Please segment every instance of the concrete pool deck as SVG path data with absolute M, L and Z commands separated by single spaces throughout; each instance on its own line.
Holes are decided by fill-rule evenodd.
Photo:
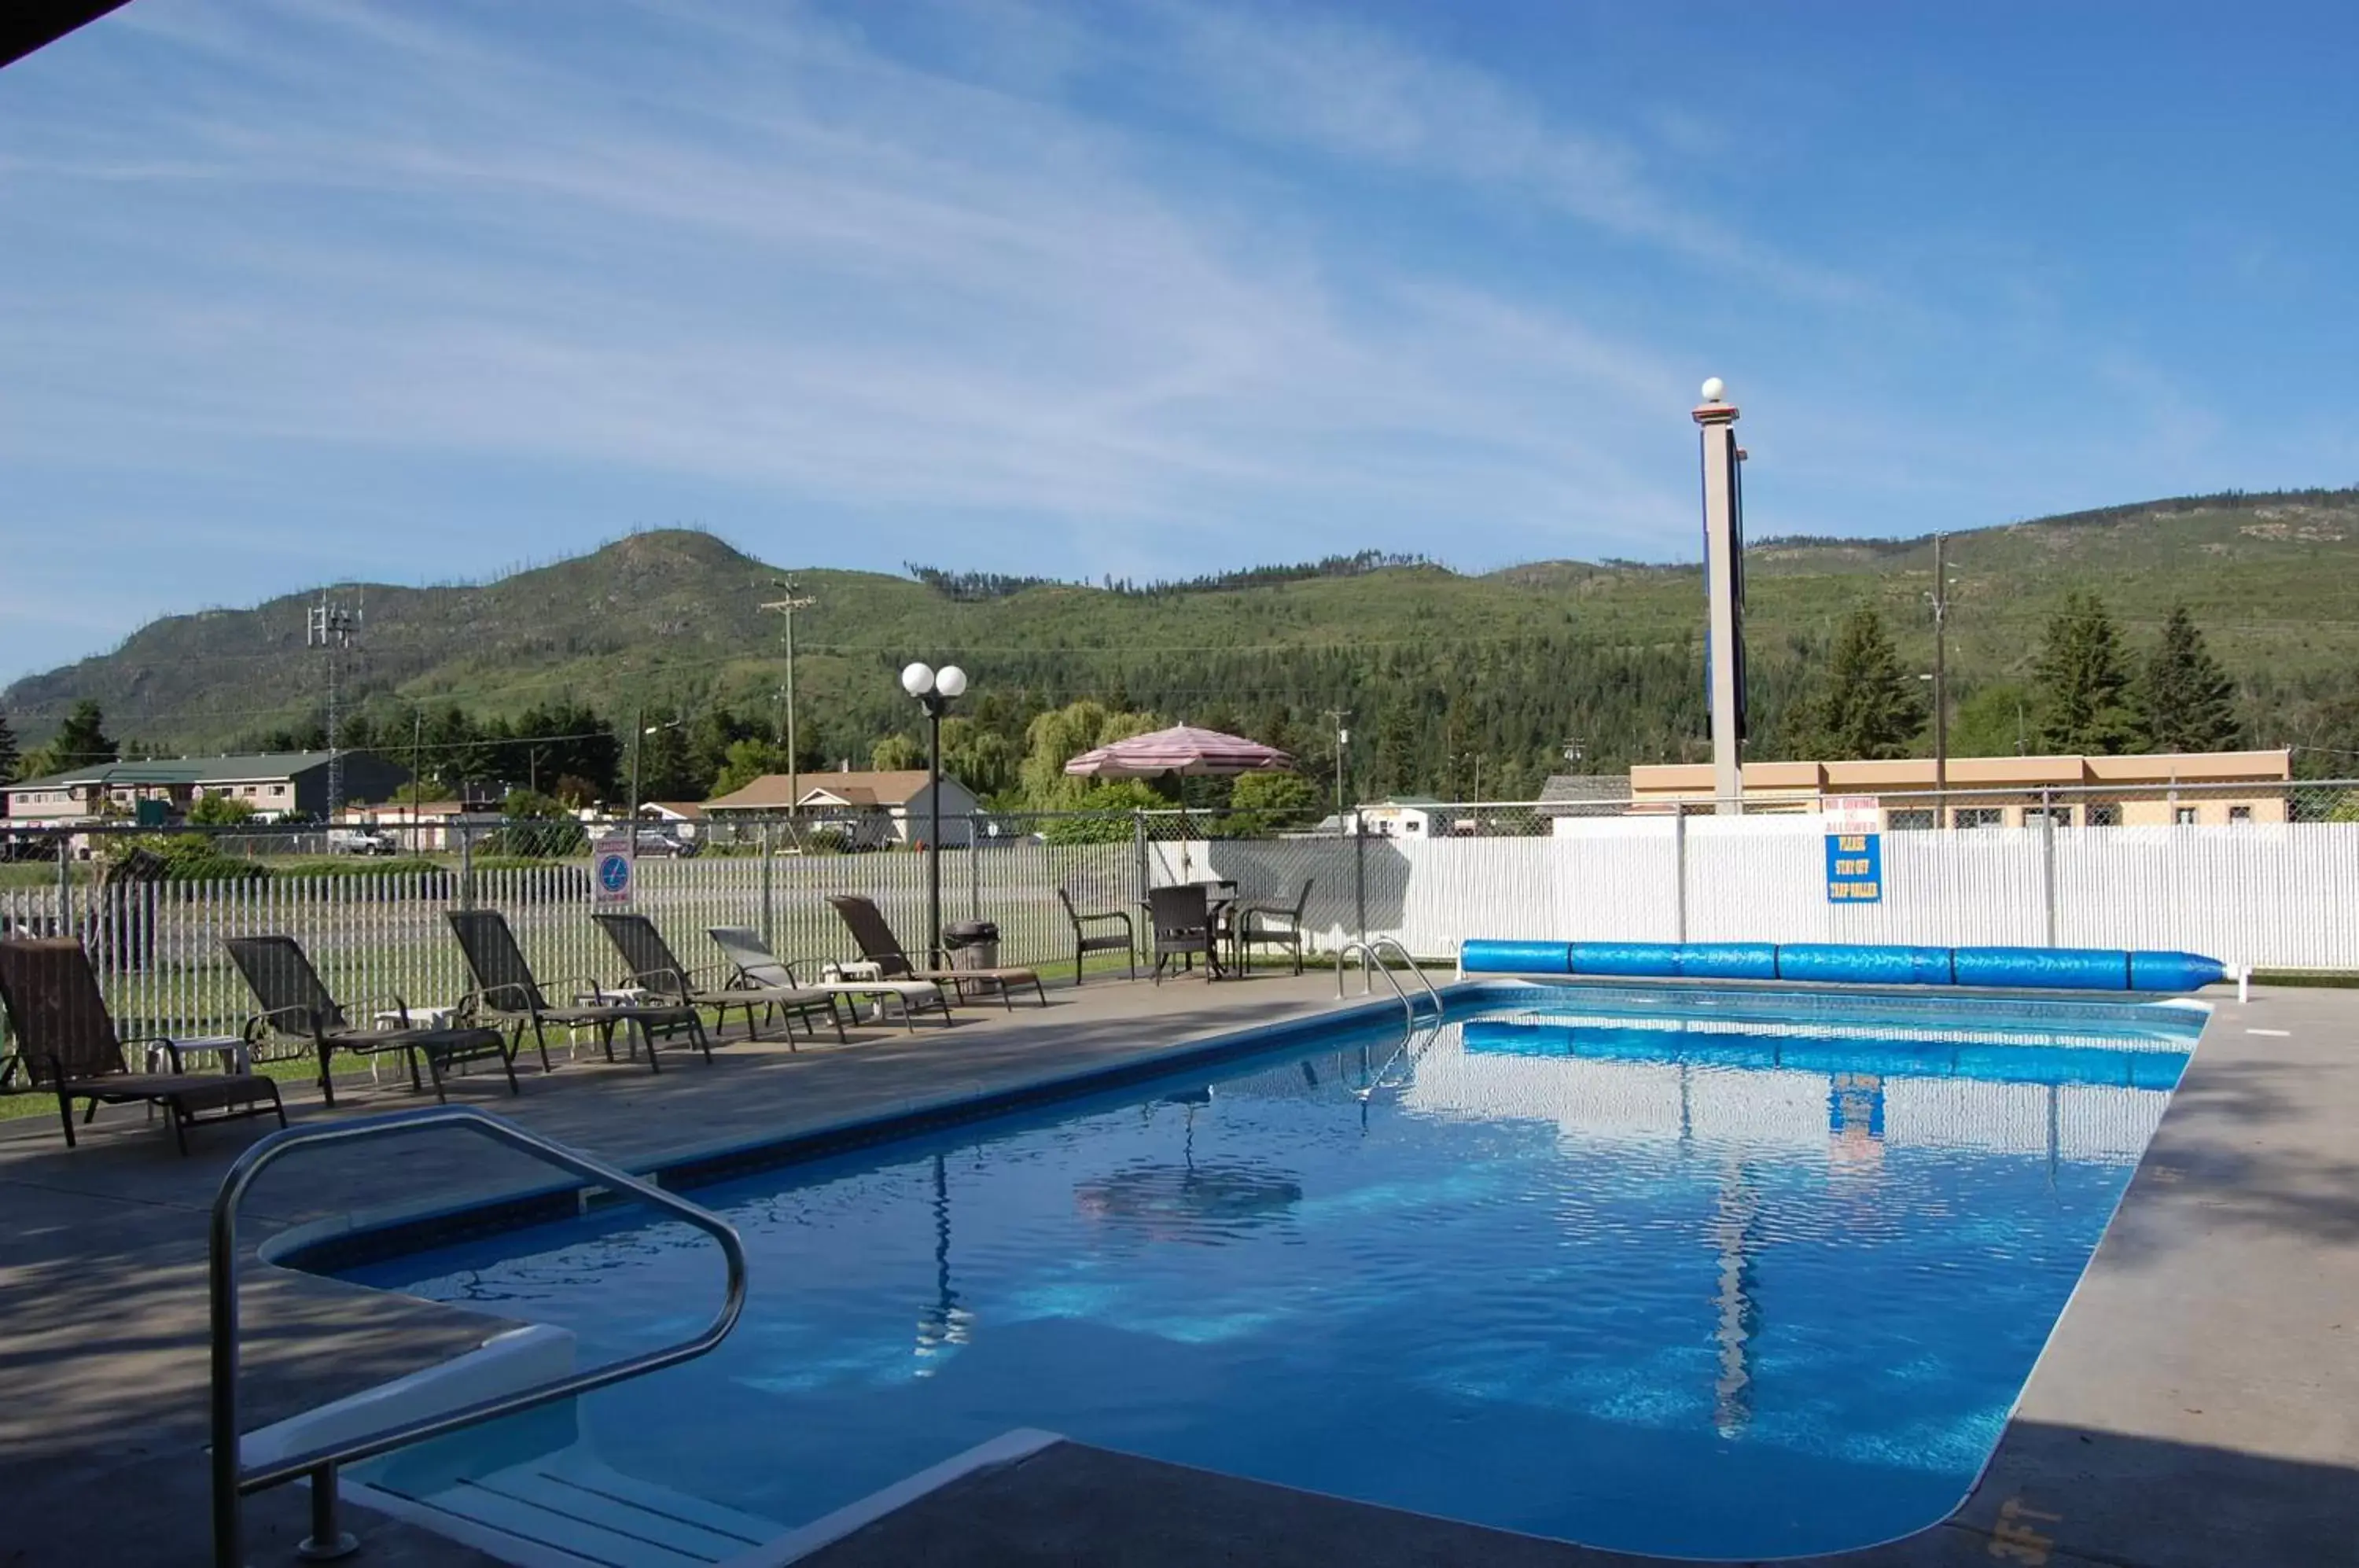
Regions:
M 1951 1520 L 1894 1546 L 1821 1561 L 1868 1568 L 1975 1563 L 2161 1567 L 2359 1563 L 2359 993 L 2265 988 L 2246 1005 L 2225 998 L 1981 1486 Z M 0 1565 L 206 1563 L 204 1215 L 223 1168 L 255 1135 L 255 1123 L 201 1130 L 182 1160 L 163 1130 L 117 1109 L 70 1154 L 49 1116 L 0 1125 L 0 1194 L 12 1221 L 0 1235 Z M 479 1075 L 454 1094 L 625 1166 L 1142 1056 L 1183 1039 L 1317 1010 L 1333 1001 L 1332 975 L 1219 985 L 1104 983 L 1052 991 L 1049 1009 L 969 1008 L 954 1031 L 857 1031 L 853 1046 L 732 1045 L 707 1065 L 676 1055 L 662 1074 L 584 1061 L 508 1096 Z M 1566 1568 L 1639 1562 L 1059 1443 L 1024 1461 L 960 1479 L 805 1559 L 821 1568 L 910 1564 L 1497 1563 Z M 249 1289 L 247 1425 L 264 1422 L 472 1347 L 493 1319 L 259 1269 Z M 409 1193 L 454 1199 L 527 1180 L 536 1168 L 447 1137 L 391 1160 L 383 1149 L 292 1160 L 254 1193 L 249 1230 L 258 1235 Z M 487 1563 L 466 1547 L 353 1510 L 371 1563 Z M 250 1562 L 291 1562 L 304 1499 L 288 1488 L 248 1501 Z M 298 1121 L 417 1105 L 391 1088 L 324 1111 L 310 1095 L 289 1095 Z

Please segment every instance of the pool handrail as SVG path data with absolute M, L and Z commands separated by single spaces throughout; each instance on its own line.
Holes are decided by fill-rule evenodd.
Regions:
M 742 1241 L 726 1220 L 652 1183 L 527 1130 L 508 1119 L 472 1106 L 435 1105 L 332 1124 L 277 1129 L 248 1147 L 226 1172 L 212 1206 L 210 1229 L 212 1505 L 215 1568 L 244 1568 L 242 1497 L 309 1475 L 311 1478 L 311 1535 L 298 1551 L 312 1561 L 345 1555 L 357 1545 L 337 1524 L 337 1472 L 342 1465 L 669 1367 L 708 1353 L 728 1335 L 742 1312 L 746 1293 L 746 1261 Z M 698 1334 L 657 1350 L 248 1467 L 244 1463 L 236 1409 L 239 1364 L 236 1220 L 239 1204 L 263 1170 L 299 1149 L 373 1139 L 441 1126 L 462 1127 L 613 1192 L 636 1197 L 712 1236 L 723 1249 L 727 1273 L 725 1299 L 716 1316 Z
M 1414 958 L 1397 939 L 1382 936 L 1346 942 L 1337 953 L 1337 980 L 1339 999 L 1344 996 L 1343 975 L 1345 963 L 1356 953 L 1361 958 L 1364 996 L 1372 993 L 1371 963 L 1377 973 L 1382 973 L 1404 1007 L 1405 1023 L 1414 1025 L 1416 1014 L 1414 1004 L 1383 957 L 1386 951 L 1397 953 L 1408 968 L 1417 977 L 1434 1004 L 1436 1019 L 1441 1018 L 1446 1010 L 1442 997 Z

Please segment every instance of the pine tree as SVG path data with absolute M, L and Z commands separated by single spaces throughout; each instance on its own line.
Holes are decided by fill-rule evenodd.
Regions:
M 2034 670 L 2038 688 L 2038 742 L 2045 751 L 2062 754 L 2113 755 L 2133 748 L 2140 739 L 2118 630 L 2099 598 L 2085 590 L 2073 590 L 2050 623 Z
M 61 769 L 115 761 L 120 755 L 116 742 L 104 734 L 102 710 L 96 702 L 87 699 L 77 701 L 48 749 Z
M 1878 613 L 1871 606 L 1861 606 L 1847 618 L 1832 649 L 1823 687 L 1804 707 L 1800 732 L 1807 756 L 1831 759 L 1881 759 L 1906 757 L 1927 718 L 1911 674 L 1904 670 Z
M 2158 644 L 2141 671 L 2136 692 L 2147 750 L 2151 752 L 2203 752 L 2233 748 L 2239 737 L 2232 680 L 2211 653 L 2184 604 L 2171 609 Z
M 0 783 L 13 782 L 16 778 L 18 766 L 21 759 L 17 740 L 6 721 L 5 713 L 0 713 Z

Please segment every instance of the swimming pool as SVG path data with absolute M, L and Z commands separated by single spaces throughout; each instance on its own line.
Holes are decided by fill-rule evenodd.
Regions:
M 2157 1123 L 2206 1015 L 2173 1006 L 1495 986 L 1404 1047 L 1397 1017 L 1131 1088 L 696 1189 L 745 1235 L 754 1273 L 745 1320 L 712 1356 L 587 1399 L 564 1433 L 630 1477 L 792 1527 L 1016 1427 L 1372 1502 L 1627 1551 L 1709 1558 L 1826 1552 L 1902 1535 L 1947 1515 L 1972 1485 Z M 347 1278 L 571 1328 L 588 1358 L 646 1346 L 700 1323 L 720 1275 L 709 1243 L 627 1212 L 506 1233 L 348 1270 Z M 528 1418 L 384 1462 L 379 1478 L 497 1469 L 549 1429 Z

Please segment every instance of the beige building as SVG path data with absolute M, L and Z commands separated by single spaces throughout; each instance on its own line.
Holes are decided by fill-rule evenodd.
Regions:
M 926 770 L 810 772 L 793 778 L 782 773 L 761 776 L 736 791 L 702 803 L 705 818 L 719 823 L 735 815 L 784 813 L 791 808 L 799 818 L 841 828 L 853 847 L 875 848 L 922 842 L 930 815 L 929 778 Z M 940 815 L 944 845 L 964 845 L 970 842 L 974 816 L 982 811 L 981 800 L 959 780 L 945 775 L 941 782 Z
M 1944 811 L 1951 827 L 2037 825 L 2048 812 L 2058 826 L 2226 825 L 2245 822 L 2283 822 L 2290 817 L 2291 752 L 2282 750 L 2101 757 L 2062 756 L 1953 757 L 1947 762 L 1945 789 L 1937 802 L 1932 759 L 1747 762 L 1742 772 L 1747 811 L 1817 811 L 1830 800 L 1874 799 L 1886 830 L 1933 828 Z M 1712 765 L 1639 765 L 1629 771 L 1629 796 L 1634 811 L 1708 809 L 1715 795 Z

